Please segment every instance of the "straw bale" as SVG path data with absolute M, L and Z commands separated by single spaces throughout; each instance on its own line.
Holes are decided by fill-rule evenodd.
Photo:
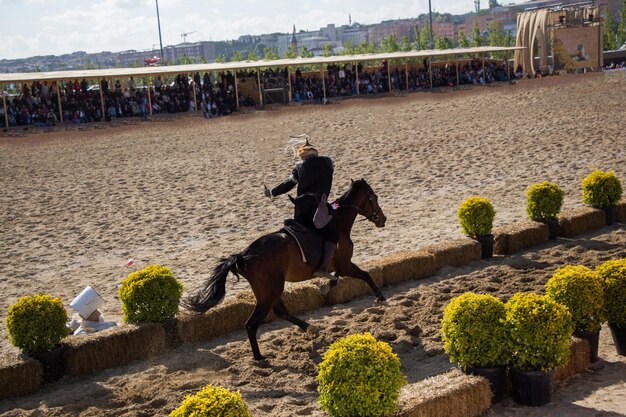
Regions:
M 435 257 L 432 253 L 422 250 L 410 251 L 399 252 L 368 263 L 366 268 L 372 277 L 379 285 L 384 286 L 394 285 L 411 280 L 421 279 L 432 275 L 436 272 L 435 261 Z
M 3 399 L 30 394 L 38 390 L 42 384 L 43 376 L 43 369 L 41 363 L 35 359 L 17 357 L 13 355 L 8 355 L 0 358 L 0 400 Z
M 326 295 L 325 299 L 327 305 L 331 305 L 345 303 L 362 296 L 368 295 L 372 295 L 372 292 L 369 286 L 362 280 L 353 278 L 346 277 L 340 279 L 335 287 Z
M 555 372 L 555 381 L 564 381 L 579 373 L 585 372 L 590 365 L 590 347 L 587 340 L 572 337 L 570 344 L 570 358 L 567 364 L 559 368 Z
M 480 415 L 491 407 L 491 399 L 492 395 L 489 383 L 485 378 L 467 375 L 456 369 L 447 372 L 404 387 L 401 393 L 400 403 L 401 409 L 394 416 L 399 417 L 472 417 Z
M 481 259 L 481 247 L 480 243 L 473 239 L 455 239 L 447 242 L 425 247 L 423 250 L 433 254 L 435 258 L 435 268 L 437 270 L 445 266 L 461 266 L 467 264 L 472 261 Z
M 586 207 L 582 207 L 564 212 L 558 216 L 559 222 L 559 235 L 563 237 L 571 237 L 601 228 L 606 224 L 606 218 L 603 210 Z
M 292 314 L 298 314 L 307 311 L 315 310 L 324 306 L 325 302 L 324 298 L 321 294 L 318 286 L 310 282 L 291 284 L 284 292 L 281 297 L 281 298 L 287 309 Z
M 494 231 L 495 240 L 494 245 L 494 253 L 501 255 L 508 255 L 530 247 L 536 246 L 549 241 L 549 230 L 547 225 L 539 222 L 529 221 L 527 222 L 517 223 L 497 228 Z
M 622 201 L 617 204 L 617 206 L 616 221 L 620 223 L 626 223 L 626 200 L 623 199 Z
M 66 374 L 75 376 L 93 374 L 105 369 L 127 364 L 133 361 L 147 358 L 164 353 L 166 348 L 165 332 L 162 325 L 155 323 L 136 325 L 125 324 L 100 332 L 69 337 L 61 343 L 65 346 L 64 359 Z
M 184 314 L 179 316 L 176 323 L 176 334 L 178 339 L 185 343 L 206 341 L 240 329 L 244 328 L 245 323 L 252 313 L 255 305 L 254 297 L 251 292 L 245 291 L 236 296 L 211 309 L 203 314 Z

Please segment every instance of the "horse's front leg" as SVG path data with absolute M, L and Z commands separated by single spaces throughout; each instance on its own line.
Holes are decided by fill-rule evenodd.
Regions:
M 375 296 L 377 302 L 384 302 L 386 299 L 383 294 L 379 286 L 374 282 L 369 273 L 363 270 L 353 263 L 351 262 L 344 268 L 339 268 L 336 274 L 337 278 L 339 275 L 344 276 L 348 276 L 360 279 L 367 283 L 372 290 Z

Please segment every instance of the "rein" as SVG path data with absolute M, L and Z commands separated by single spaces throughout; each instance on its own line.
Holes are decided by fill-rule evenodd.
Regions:
M 365 218 L 354 221 L 359 222 L 368 220 L 374 223 L 378 222 L 380 219 L 379 212 L 382 210 L 376 210 L 370 214 L 369 214 L 363 209 L 357 206 L 353 205 L 343 205 L 337 200 L 332 204 L 338 204 L 337 210 L 344 208 L 353 208 L 360 214 Z M 370 191 L 367 191 L 368 202 L 369 201 L 371 205 L 373 205 L 372 201 L 373 201 Z

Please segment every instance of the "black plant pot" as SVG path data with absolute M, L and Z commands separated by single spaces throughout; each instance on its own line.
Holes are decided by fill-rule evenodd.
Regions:
M 598 360 L 599 336 L 599 331 L 594 332 L 586 331 L 581 331 L 575 330 L 573 335 L 578 338 L 587 340 L 589 344 L 590 350 L 590 362 L 593 363 Z
M 492 393 L 492 405 L 502 401 L 504 393 L 506 366 L 499 366 L 501 367 L 485 368 L 467 368 L 465 371 L 466 374 L 485 377 L 489 381 Z
M 614 324 L 609 323 L 609 327 L 611 331 L 612 336 L 617 353 L 622 356 L 626 356 L 626 327 L 619 327 Z
M 485 259 L 493 257 L 494 238 L 493 234 L 487 234 L 489 235 L 478 236 L 475 238 L 481 245 L 481 258 Z
M 61 346 L 53 350 L 32 353 L 31 356 L 42 364 L 43 372 L 43 383 L 49 383 L 54 382 L 62 378 L 65 372 L 63 354 L 65 349 Z
M 549 239 L 552 240 L 556 240 L 558 235 L 559 227 L 559 222 L 557 218 L 553 218 L 545 221 L 549 229 Z
M 529 371 L 515 368 L 510 368 L 511 374 L 511 380 L 513 392 L 513 400 L 519 404 L 529 406 L 541 406 L 551 401 L 551 389 L 554 372 Z
M 617 211 L 617 206 L 613 205 L 609 206 L 602 207 L 603 211 L 604 209 L 606 220 L 606 225 L 613 225 L 616 223 Z

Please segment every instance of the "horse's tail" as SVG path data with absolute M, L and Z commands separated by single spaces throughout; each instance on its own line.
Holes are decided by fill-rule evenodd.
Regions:
M 231 272 L 239 279 L 239 272 L 237 262 L 245 260 L 239 253 L 222 259 L 216 266 L 210 278 L 205 283 L 203 288 L 198 291 L 196 295 L 190 296 L 185 299 L 181 300 L 181 305 L 185 308 L 194 311 L 202 313 L 219 304 L 225 296 L 226 290 L 226 279 L 229 272 Z

